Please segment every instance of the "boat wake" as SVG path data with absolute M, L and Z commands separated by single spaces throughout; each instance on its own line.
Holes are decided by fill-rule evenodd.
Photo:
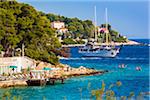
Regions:
M 146 60 L 146 58 L 138 58 L 126 57 L 117 57 L 114 59 L 126 60 Z
M 79 57 L 77 58 L 61 58 L 59 59 L 66 60 L 92 60 L 97 59 L 101 59 L 103 58 L 92 57 L 88 58 L 86 57 Z
M 114 60 L 112 59 L 123 60 L 146 60 L 148 58 L 136 58 L 126 57 L 122 57 L 110 58 L 106 58 L 92 57 L 78 57 L 74 58 L 60 58 L 60 60 L 101 60 L 110 59 Z

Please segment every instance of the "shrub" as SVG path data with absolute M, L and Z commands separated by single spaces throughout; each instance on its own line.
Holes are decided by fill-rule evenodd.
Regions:
M 66 38 L 68 39 L 64 39 L 62 43 L 63 44 L 67 44 L 65 45 L 72 44 L 76 44 L 78 42 L 76 42 L 72 39 L 70 38 Z

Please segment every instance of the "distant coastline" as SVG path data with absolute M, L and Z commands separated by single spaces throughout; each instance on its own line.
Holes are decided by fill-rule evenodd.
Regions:
M 118 46 L 123 45 L 143 45 L 143 44 L 132 40 L 128 40 L 130 41 L 124 43 L 120 42 L 122 43 L 118 42 L 110 43 L 110 45 L 114 45 Z M 85 46 L 85 44 L 71 44 L 67 45 L 62 45 L 62 47 L 76 47 Z M 106 45 L 106 43 L 102 43 L 100 44 L 100 43 L 96 45 Z

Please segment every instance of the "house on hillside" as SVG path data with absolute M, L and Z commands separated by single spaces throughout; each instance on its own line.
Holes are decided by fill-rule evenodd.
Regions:
M 68 32 L 68 29 L 66 28 L 61 28 L 56 31 L 59 33 L 64 33 Z
M 57 21 L 55 21 L 51 23 L 51 27 L 56 29 L 56 33 L 58 38 L 61 43 L 64 37 L 65 39 L 67 36 L 66 37 L 67 34 L 65 33 L 69 33 L 68 29 L 66 28 L 65 27 L 65 23 L 63 22 Z
M 98 27 L 98 33 L 106 33 L 106 28 L 100 27 Z
M 63 22 L 57 21 L 55 21 L 51 23 L 51 27 L 57 29 L 57 30 L 63 28 L 65 28 L 65 23 Z

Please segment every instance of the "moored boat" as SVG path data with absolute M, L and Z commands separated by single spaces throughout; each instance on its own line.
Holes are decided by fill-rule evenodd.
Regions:
M 115 45 L 110 45 L 108 39 L 108 32 L 109 34 L 107 19 L 107 7 L 106 10 L 106 27 L 105 25 L 106 29 L 105 33 L 106 35 L 106 44 L 105 46 L 97 45 L 96 46 L 97 41 L 97 37 L 96 24 L 96 6 L 95 8 L 95 39 L 92 41 L 89 40 L 86 45 L 86 46 L 81 47 L 78 52 L 80 53 L 82 57 L 117 57 L 115 56 L 119 53 L 120 47 L 116 47 Z

